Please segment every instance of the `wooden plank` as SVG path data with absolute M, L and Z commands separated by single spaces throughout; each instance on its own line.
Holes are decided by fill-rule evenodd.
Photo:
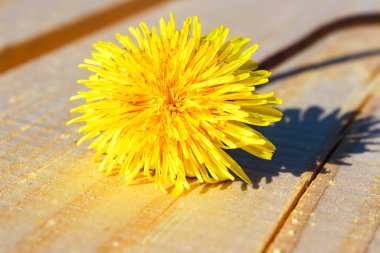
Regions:
M 368 252 L 371 253 L 375 253 L 379 251 L 380 245 L 380 230 L 378 226 L 376 233 L 375 233 L 373 238 L 371 238 L 370 244 L 368 248 Z
M 12 45 L 18 43 L 28 40 L 33 37 L 37 36 L 50 30 L 54 30 L 65 24 L 74 22 L 79 19 L 94 12 L 98 12 L 105 8 L 109 8 L 113 5 L 120 4 L 124 0 L 98 1 L 63 1 L 65 2 L 54 0 L 52 1 L 36 0 L 32 2 L 27 0 L 17 0 L 15 1 L 1 1 L 0 6 L 0 22 L 1 26 L 0 35 L 0 48 L 2 49 Z
M 41 55 L 63 45 L 71 42 L 81 37 L 136 13 L 143 9 L 150 8 L 165 1 L 163 0 L 110 0 L 106 1 L 98 0 L 66 1 L 53 0 L 49 1 L 43 0 L 36 0 L 32 1 L 24 0 L 19 0 L 15 1 L 6 1 L 0 3 L 0 58 L 5 60 L 0 61 L 0 73 Z
M 380 251 L 379 234 L 375 235 L 380 223 L 380 169 L 380 151 L 379 147 L 380 139 L 380 112 L 379 108 L 380 94 L 380 86 L 379 71 L 377 71 L 377 92 L 368 104 L 364 106 L 359 116 L 350 127 L 342 143 L 326 164 L 321 172 L 311 184 L 290 215 L 285 224 L 268 251 L 294 252 L 365 252 L 369 249 L 371 253 Z
M 254 182 L 254 188 L 246 188 L 240 183 L 224 184 L 214 187 L 200 187 L 180 200 L 164 216 L 159 216 L 160 222 L 152 227 L 137 239 L 131 240 L 123 235 L 131 229 L 127 225 L 121 230 L 100 249 L 114 252 L 111 247 L 112 240 L 118 242 L 120 248 L 131 249 L 131 252 L 164 252 L 174 248 L 179 251 L 189 252 L 196 251 L 249 252 L 261 252 L 264 243 L 276 228 L 282 214 L 286 213 L 296 197 L 311 177 L 313 170 L 324 157 L 334 142 L 344 123 L 344 115 L 348 115 L 358 107 L 359 102 L 375 84 L 367 83 L 363 85 L 379 62 L 379 55 L 371 59 L 364 59 L 307 73 L 274 85 L 267 89 L 275 88 L 285 99 L 285 113 L 288 117 L 285 121 L 267 132 L 279 147 L 274 161 L 266 162 L 248 158 L 240 154 L 236 155 L 245 168 L 252 168 L 249 175 Z M 354 45 L 360 51 L 379 45 L 377 38 L 370 35 L 376 33 L 374 29 L 349 31 L 328 39 L 308 53 L 294 60 L 303 66 L 302 62 L 318 62 L 351 52 Z M 366 37 L 374 45 L 358 45 L 359 41 L 354 39 Z M 347 45 L 339 45 L 338 49 L 335 41 L 345 41 Z
M 151 184 L 137 184 L 131 187 L 124 186 L 120 177 L 104 177 L 95 171 L 97 165 L 91 162 L 91 152 L 86 151 L 84 146 L 75 147 L 74 140 L 78 138 L 73 127 L 65 128 L 64 123 L 71 117 L 67 111 L 72 105 L 66 99 L 76 91 L 75 80 L 87 74 L 77 70 L 76 65 L 90 52 L 90 42 L 100 38 L 106 40 L 116 31 L 127 30 L 127 26 L 146 18 L 151 25 L 161 15 L 167 16 L 169 10 L 174 10 L 179 21 L 193 12 L 202 1 L 173 3 L 156 10 L 148 10 L 137 17 L 103 32 L 8 73 L 0 78 L 0 89 L 6 100 L 1 100 L 1 124 L 0 217 L 0 233 L 3 237 L 1 250 L 15 252 L 58 252 L 63 251 L 102 252 L 125 249 L 132 252 L 144 251 L 157 252 L 202 250 L 207 252 L 224 251 L 258 252 L 263 249 L 276 228 L 311 175 L 311 171 L 316 167 L 316 158 L 328 152 L 328 147 L 338 134 L 342 124 L 333 120 L 326 120 L 318 132 L 296 122 L 291 125 L 283 124 L 264 131 L 280 147 L 274 161 L 266 162 L 237 153 L 237 157 L 254 182 L 254 187 L 245 187 L 240 181 L 212 186 L 194 184 L 191 192 L 180 198 L 164 195 Z M 263 50 L 279 48 L 312 27 L 315 21 L 322 20 L 328 16 L 327 8 L 343 13 L 374 8 L 376 2 L 354 1 L 344 9 L 338 4 L 314 9 L 312 4 L 301 1 L 290 4 L 289 13 L 276 16 L 276 20 L 264 24 L 259 21 L 270 15 L 268 6 L 254 2 L 242 1 L 224 4 L 216 0 L 205 3 L 199 15 L 207 31 L 218 24 L 226 24 L 235 29 L 234 34 L 250 36 L 257 29 L 257 37 L 266 42 Z M 341 108 L 340 115 L 353 110 L 373 87 L 371 83 L 363 87 L 359 86 L 378 62 L 378 58 L 372 57 L 304 74 L 282 82 L 278 82 L 263 90 L 274 90 L 286 101 L 285 112 L 295 108 L 300 111 L 306 111 L 313 105 L 318 105 L 326 116 L 332 114 L 336 108 Z M 292 60 L 279 71 L 299 65 L 321 61 L 350 53 L 355 49 L 359 51 L 378 46 L 375 28 L 343 32 L 327 39 L 309 51 Z M 295 28 L 289 38 L 289 31 L 267 32 L 286 23 Z M 294 14 L 300 8 L 304 9 L 303 16 Z M 337 41 L 345 41 L 337 47 Z

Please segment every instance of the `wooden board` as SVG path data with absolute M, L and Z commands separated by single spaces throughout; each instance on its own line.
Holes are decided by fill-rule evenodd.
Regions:
M 319 6 L 319 2 L 294 1 L 287 6 L 287 10 L 266 23 L 260 22 L 271 14 L 271 5 L 252 1 L 236 1 L 223 4 L 215 0 L 204 3 L 200 1 L 175 2 L 142 12 L 134 17 L 74 44 L 7 73 L 0 78 L 1 105 L 0 150 L 0 220 L 1 250 L 12 252 L 181 252 L 258 252 L 267 249 L 303 192 L 314 171 L 336 143 L 340 131 L 344 126 L 344 115 L 350 115 L 375 88 L 376 84 L 372 77 L 372 73 L 379 63 L 377 27 L 351 29 L 332 35 L 276 70 L 275 75 L 291 73 L 294 67 L 327 62 L 335 58 L 371 50 L 375 52 L 364 57 L 355 57 L 339 64 L 315 64 L 321 67 L 284 79 L 279 79 L 261 91 L 275 90 L 284 101 L 285 121 L 271 128 L 263 129 L 264 133 L 278 145 L 278 151 L 273 161 L 262 161 L 236 151 L 236 156 L 254 182 L 253 186 L 246 186 L 239 181 L 223 183 L 214 186 L 194 184 L 190 192 L 180 198 L 163 194 L 151 184 L 138 184 L 126 187 L 120 177 L 106 177 L 96 171 L 97 165 L 91 161 L 91 154 L 84 146 L 76 147 L 74 142 L 79 136 L 75 134 L 75 127 L 67 127 L 63 124 L 72 116 L 67 111 L 74 105 L 66 99 L 80 87 L 74 81 L 89 74 L 76 69 L 76 65 L 89 55 L 91 43 L 99 39 L 110 40 L 114 31 L 126 31 L 128 26 L 146 19 L 151 25 L 161 15 L 167 16 L 170 9 L 174 10 L 179 21 L 186 15 L 199 14 L 206 31 L 220 24 L 224 24 L 232 28 L 234 35 L 241 34 L 252 37 L 262 44 L 260 59 L 297 38 L 320 22 L 338 15 L 372 9 L 379 5 L 375 2 L 352 1 L 342 9 L 342 2 Z M 300 8 L 304 10 L 300 16 L 295 14 Z
M 379 229 L 380 217 L 380 183 L 380 154 L 379 146 L 380 140 L 380 112 L 379 108 L 380 94 L 380 80 L 378 76 L 376 81 L 378 88 L 368 103 L 364 105 L 356 120 L 351 124 L 342 143 L 332 155 L 322 171 L 310 185 L 287 219 L 285 224 L 271 246 L 269 252 L 276 250 L 283 252 L 366 252 L 370 247 L 372 252 L 378 252 L 379 246 L 378 239 L 374 241 L 375 233 Z
M 85 35 L 93 32 L 144 9 L 151 8 L 165 1 L 163 0 L 109 0 L 105 1 L 99 0 L 82 0 L 78 1 L 70 0 L 66 1 L 52 0 L 35 0 L 31 1 L 27 0 L 17 0 L 13 1 L 0 1 L 0 60 L 0 73 L 17 66 L 23 63 L 71 42 Z
M 37 0 L 32 1 L 24 0 L 18 0 L 14 1 L 0 1 L 0 22 L 1 26 L 0 35 L 0 48 L 5 48 L 14 44 L 16 44 L 50 31 L 54 30 L 68 23 L 73 23 L 84 16 L 89 15 L 94 12 L 109 8 L 113 5 L 120 4 L 124 0 L 98 1 L 64 1 L 64 2 L 55 0 L 51 1 Z

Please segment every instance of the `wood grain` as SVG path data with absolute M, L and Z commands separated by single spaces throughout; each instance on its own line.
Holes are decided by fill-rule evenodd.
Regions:
M 281 1 L 269 3 L 250 1 L 222 2 L 214 0 L 205 2 L 201 1 L 172 2 L 143 12 L 118 24 L 9 72 L 0 77 L 0 91 L 3 96 L 0 102 L 2 123 L 0 127 L 0 251 L 11 252 L 260 252 L 270 243 L 280 224 L 285 221 L 313 173 L 335 144 L 346 121 L 376 86 L 371 74 L 378 64 L 380 56 L 374 53 L 358 59 L 354 58 L 334 65 L 323 64 L 318 67 L 284 79 L 280 79 L 260 91 L 274 90 L 285 102 L 283 109 L 286 116 L 283 122 L 272 127 L 262 130 L 279 148 L 273 161 L 261 161 L 238 151 L 233 154 L 255 183 L 248 186 L 239 181 L 227 182 L 212 186 L 193 183 L 190 191 L 180 198 L 164 195 L 150 183 L 137 182 L 132 186 L 124 186 L 122 179 L 116 176 L 106 177 L 96 171 L 97 164 L 91 161 L 91 151 L 87 151 L 85 146 L 76 147 L 74 142 L 79 136 L 75 134 L 75 127 L 67 127 L 63 124 L 71 117 L 68 110 L 75 105 L 68 102 L 68 97 L 80 88 L 74 81 L 89 74 L 76 69 L 76 65 L 89 55 L 91 43 L 99 39 L 110 40 L 116 31 L 126 31 L 128 26 L 145 19 L 151 24 L 156 23 L 158 16 L 168 16 L 169 10 L 174 10 L 179 21 L 195 12 L 199 15 L 206 31 L 221 24 L 229 26 L 235 35 L 250 36 L 263 45 L 258 58 L 262 58 L 313 28 L 318 23 L 333 16 L 373 9 L 379 5 L 376 1 L 351 1 L 342 8 L 343 2 L 333 2 L 323 6 L 318 2 L 292 1 L 286 6 L 287 10 L 267 19 L 272 13 L 271 5 L 281 3 Z M 370 27 L 343 31 L 325 39 L 310 49 L 279 68 L 274 74 L 283 74 L 302 66 L 311 65 L 379 47 L 378 28 Z
M 65 24 L 74 22 L 79 19 L 94 12 L 99 12 L 100 10 L 110 8 L 110 6 L 120 4 L 124 0 L 98 1 L 63 1 L 65 2 L 54 0 L 50 1 L 38 0 L 34 0 L 33 2 L 26 0 L 18 0 L 14 1 L 0 1 L 0 21 L 1 25 L 0 36 L 0 48 L 2 49 L 7 47 L 30 39 L 30 38 L 38 36 L 50 30 L 54 30 Z
M 0 61 L 0 73 L 4 72 L 19 65 L 78 39 L 86 35 L 134 14 L 144 9 L 151 8 L 164 2 L 164 0 L 110 0 L 106 1 L 96 0 L 66 1 L 50 0 L 35 0 L 31 1 L 25 0 L 18 0 L 14 2 L 0 3 L 0 58 L 5 60 Z
M 366 252 L 379 227 L 380 221 L 380 192 L 379 183 L 380 151 L 379 147 L 380 139 L 380 112 L 379 108 L 380 90 L 380 79 L 376 78 L 377 89 L 370 101 L 363 107 L 361 112 L 349 128 L 339 148 L 334 152 L 322 171 L 310 185 L 287 220 L 283 228 L 271 246 L 269 252 L 278 249 L 282 252 Z M 377 246 L 373 246 L 373 252 L 379 251 L 379 246 L 377 242 Z
M 359 102 L 375 84 L 358 85 L 370 75 L 370 70 L 374 69 L 379 60 L 379 56 L 373 58 L 331 67 L 301 75 L 268 88 L 276 88 L 286 101 L 285 113 L 289 118 L 282 123 L 267 131 L 278 146 L 279 150 L 274 160 L 269 163 L 250 158 L 240 153 L 235 155 L 245 168 L 254 182 L 253 188 L 245 187 L 240 182 L 229 185 L 222 184 L 214 188 L 202 187 L 181 199 L 153 230 L 149 230 L 135 245 L 123 244 L 122 235 L 131 229 L 128 225 L 123 232 L 116 234 L 108 243 L 111 252 L 110 241 L 118 241 L 121 248 L 125 247 L 133 252 L 164 252 L 172 248 L 187 252 L 201 251 L 246 252 L 260 252 L 263 246 L 293 203 L 312 176 L 313 171 L 331 148 L 344 124 L 347 116 L 358 107 Z M 304 57 L 311 61 L 317 61 L 325 57 L 329 58 L 336 54 L 348 53 L 355 42 L 352 36 L 369 38 L 370 34 L 375 34 L 372 29 L 364 33 L 362 30 L 354 31 L 336 37 L 320 45 Z M 342 46 L 337 50 L 335 40 L 351 41 L 351 45 Z M 373 46 L 377 45 L 376 37 L 371 37 Z M 199 238 L 207 238 L 198 242 Z M 363 72 L 367 67 L 369 72 Z

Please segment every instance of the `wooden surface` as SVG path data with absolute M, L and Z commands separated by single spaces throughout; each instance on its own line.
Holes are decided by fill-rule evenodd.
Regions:
M 70 0 L 63 1 L 55 0 L 2 0 L 0 3 L 0 58 L 5 60 L 0 61 L 0 73 L 47 53 L 68 43 L 72 43 L 83 36 L 94 32 L 106 26 L 132 15 L 137 12 L 146 9 L 152 8 L 166 1 L 164 0 L 82 0 L 78 1 Z
M 288 218 L 281 232 L 271 246 L 271 250 L 278 248 L 288 252 L 366 252 L 378 252 L 380 248 L 379 235 L 375 235 L 380 219 L 380 203 L 379 199 L 380 191 L 379 159 L 380 129 L 376 125 L 380 123 L 380 111 L 379 107 L 380 91 L 362 108 L 362 112 L 355 122 L 351 124 L 347 131 L 345 138 L 324 166 L 321 172 L 307 189 Z M 319 247 L 310 247 L 310 245 L 319 245 Z
M 78 26 L 78 36 L 66 45 L 58 45 L 52 50 L 41 50 L 42 57 L 30 59 L 21 66 L 11 68 L 0 76 L 0 162 L 0 252 L 367 252 L 380 252 L 380 188 L 379 136 L 380 132 L 380 25 L 349 28 L 333 33 L 273 70 L 273 83 L 262 87 L 261 92 L 273 90 L 283 99 L 284 120 L 270 128 L 260 129 L 279 148 L 272 161 L 264 161 L 240 152 L 232 153 L 252 180 L 253 185 L 246 185 L 239 181 L 208 185 L 194 183 L 188 193 L 179 198 L 163 194 L 151 184 L 124 185 L 122 179 L 117 176 L 106 177 L 96 170 L 97 164 L 92 161 L 92 154 L 84 145 L 77 147 L 74 142 L 80 137 L 75 132 L 77 126 L 65 127 L 65 123 L 71 116 L 68 110 L 75 105 L 67 99 L 80 88 L 75 81 L 89 74 L 77 69 L 77 64 L 90 54 L 92 43 L 98 40 L 114 40 L 113 33 L 127 31 L 128 25 L 135 25 L 144 20 L 151 25 L 156 23 L 160 16 L 168 17 L 169 11 L 175 11 L 178 21 L 189 15 L 198 15 L 206 32 L 221 24 L 231 27 L 231 34 L 250 37 L 261 46 L 255 58 L 261 60 L 295 41 L 318 26 L 341 17 L 380 9 L 379 1 L 288 1 L 285 6 L 282 1 L 195 1 L 169 1 L 136 10 L 111 26 L 104 26 L 92 34 Z M 65 26 L 69 19 L 57 17 L 53 30 Z M 27 1 L 17 0 L 2 5 L 13 4 L 15 9 L 22 10 Z M 97 9 L 92 7 L 81 10 L 89 16 Z M 31 37 L 42 38 L 41 32 L 36 28 Z M 0 4 L 0 14 L 10 12 Z M 26 16 L 22 22 L 29 22 L 33 27 L 33 20 Z

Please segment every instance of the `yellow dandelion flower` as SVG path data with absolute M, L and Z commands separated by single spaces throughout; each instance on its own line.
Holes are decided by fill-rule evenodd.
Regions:
M 256 156 L 270 160 L 275 149 L 274 145 L 257 131 L 249 126 L 266 126 L 281 119 L 282 113 L 271 106 L 281 104 L 281 100 L 275 97 L 273 92 L 262 94 L 255 93 L 256 86 L 267 82 L 271 72 L 257 69 L 256 61 L 249 60 L 259 45 L 248 46 L 250 39 L 236 38 L 226 41 L 230 29 L 223 26 L 215 29 L 207 35 L 202 35 L 198 17 L 188 18 L 184 21 L 182 29 L 177 30 L 173 13 L 167 23 L 162 17 L 159 22 L 159 29 L 154 26 L 150 29 L 143 21 L 138 28 L 130 27 L 129 31 L 135 38 L 136 43 L 127 35 L 116 34 L 117 40 L 121 43 L 120 47 L 111 42 L 100 42 L 93 44 L 96 51 L 92 53 L 92 59 L 87 59 L 79 67 L 95 72 L 86 80 L 77 81 L 89 88 L 84 91 L 80 91 L 70 99 L 85 99 L 85 103 L 70 111 L 83 114 L 67 123 L 86 122 L 79 130 L 85 134 L 77 143 L 96 138 L 88 147 L 96 150 L 95 159 L 101 161 L 99 169 L 108 173 L 118 169 L 120 175 L 126 176 L 126 183 L 130 183 L 140 172 L 166 192 L 167 186 L 174 185 L 173 193 L 177 195 L 190 187 L 186 177 L 196 178 L 201 182 L 213 183 L 225 180 L 234 180 L 234 173 L 246 182 L 252 183 L 242 169 L 224 150 L 240 148 Z

